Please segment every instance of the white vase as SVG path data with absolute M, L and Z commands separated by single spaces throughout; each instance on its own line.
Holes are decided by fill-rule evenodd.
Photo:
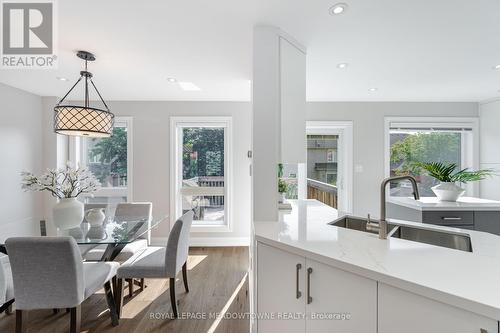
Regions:
M 282 204 L 283 203 L 286 201 L 286 193 L 284 192 L 280 192 L 279 195 L 278 199 L 278 203 Z
M 59 202 L 54 205 L 53 210 L 53 219 L 55 226 L 61 229 L 65 230 L 74 228 L 79 226 L 83 220 L 84 216 L 84 204 L 75 198 L 64 198 L 59 200 Z
M 452 182 L 441 182 L 441 183 L 431 188 L 437 197 L 439 201 L 448 201 L 455 202 L 461 196 L 462 196 L 465 191 L 464 189 Z
M 92 226 L 101 226 L 103 223 L 106 217 L 104 212 L 104 208 L 94 208 L 87 210 L 85 213 L 85 220 Z

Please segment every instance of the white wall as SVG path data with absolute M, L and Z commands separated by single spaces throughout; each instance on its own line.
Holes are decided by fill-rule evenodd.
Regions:
M 233 191 L 234 195 L 233 208 L 233 232 L 215 233 L 191 233 L 192 245 L 235 245 L 244 243 L 248 244 L 250 233 L 250 191 L 251 181 L 249 171 L 250 161 L 246 155 L 251 146 L 251 104 L 243 102 L 185 102 L 113 101 L 108 103 L 109 107 L 116 116 L 133 116 L 133 201 L 152 201 L 155 215 L 169 214 L 170 202 L 170 116 L 232 116 L 233 122 Z M 153 232 L 152 236 L 158 242 L 164 242 L 169 232 L 169 226 L 167 221 Z
M 364 171 L 360 173 L 353 172 L 353 211 L 355 215 L 365 215 L 369 213 L 375 216 L 379 215 L 379 191 L 380 182 L 384 176 L 384 116 L 429 116 L 474 117 L 478 116 L 478 103 L 450 103 L 444 102 L 440 103 L 428 102 L 308 102 L 307 107 L 307 120 L 322 120 L 353 121 L 353 164 L 362 166 Z
M 0 166 L 0 242 L 13 235 L 22 235 L 39 234 L 39 221 L 43 215 L 42 210 L 42 195 L 38 193 L 26 193 L 21 190 L 21 181 L 20 172 L 24 170 L 39 174 L 42 169 L 42 151 L 43 147 L 42 136 L 42 98 L 32 94 L 0 83 L 0 155 L 2 159 Z
M 480 168 L 491 168 L 496 170 L 500 170 L 500 100 L 480 104 Z M 495 177 L 481 182 L 480 189 L 480 193 L 481 197 L 489 199 L 500 200 L 500 176 Z

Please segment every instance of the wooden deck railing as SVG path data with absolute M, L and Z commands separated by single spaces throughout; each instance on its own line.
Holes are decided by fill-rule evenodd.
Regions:
M 308 178 L 307 181 L 307 198 L 311 199 L 315 199 L 328 205 L 334 208 L 338 208 L 338 204 L 337 187 L 333 185 Z

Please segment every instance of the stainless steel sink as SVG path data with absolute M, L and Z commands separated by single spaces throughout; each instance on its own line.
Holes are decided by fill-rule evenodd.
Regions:
M 437 246 L 469 252 L 472 252 L 472 247 L 470 237 L 466 234 L 457 233 L 446 231 L 432 230 L 430 229 L 411 226 L 388 223 L 388 236 Z M 328 224 L 343 228 L 376 234 L 379 231 L 370 226 L 379 222 L 375 220 L 370 220 L 370 224 L 367 219 L 353 216 L 345 216 L 334 221 Z
M 349 229 L 377 234 L 378 234 L 378 230 L 370 227 L 367 219 L 365 218 L 351 216 L 347 215 L 340 218 L 328 224 L 344 228 Z M 372 219 L 369 221 L 373 224 L 378 224 L 378 221 Z M 388 226 L 388 231 L 390 231 L 396 226 Z
M 472 252 L 472 246 L 470 238 L 468 235 L 464 234 L 426 229 L 408 226 L 399 225 L 388 235 L 391 237 L 398 238 L 428 244 L 449 248 L 468 252 Z

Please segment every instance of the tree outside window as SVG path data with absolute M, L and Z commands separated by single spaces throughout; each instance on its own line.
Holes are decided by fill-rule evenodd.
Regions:
M 430 132 L 419 131 L 411 132 L 405 132 L 391 131 L 390 136 L 390 168 L 391 176 L 398 175 L 411 175 L 416 177 L 419 187 L 422 196 L 435 196 L 431 189 L 431 187 L 437 184 L 435 179 L 424 174 L 416 165 L 418 162 L 450 162 L 455 163 L 460 166 L 462 158 L 462 140 L 461 133 L 451 132 L 440 132 L 436 131 Z M 406 184 L 400 183 L 391 185 L 391 195 L 396 196 L 411 196 L 412 190 Z
M 99 180 L 103 187 L 127 187 L 127 128 L 123 127 L 114 127 L 112 136 L 108 138 L 89 138 L 87 142 L 87 164 L 89 168 Z

